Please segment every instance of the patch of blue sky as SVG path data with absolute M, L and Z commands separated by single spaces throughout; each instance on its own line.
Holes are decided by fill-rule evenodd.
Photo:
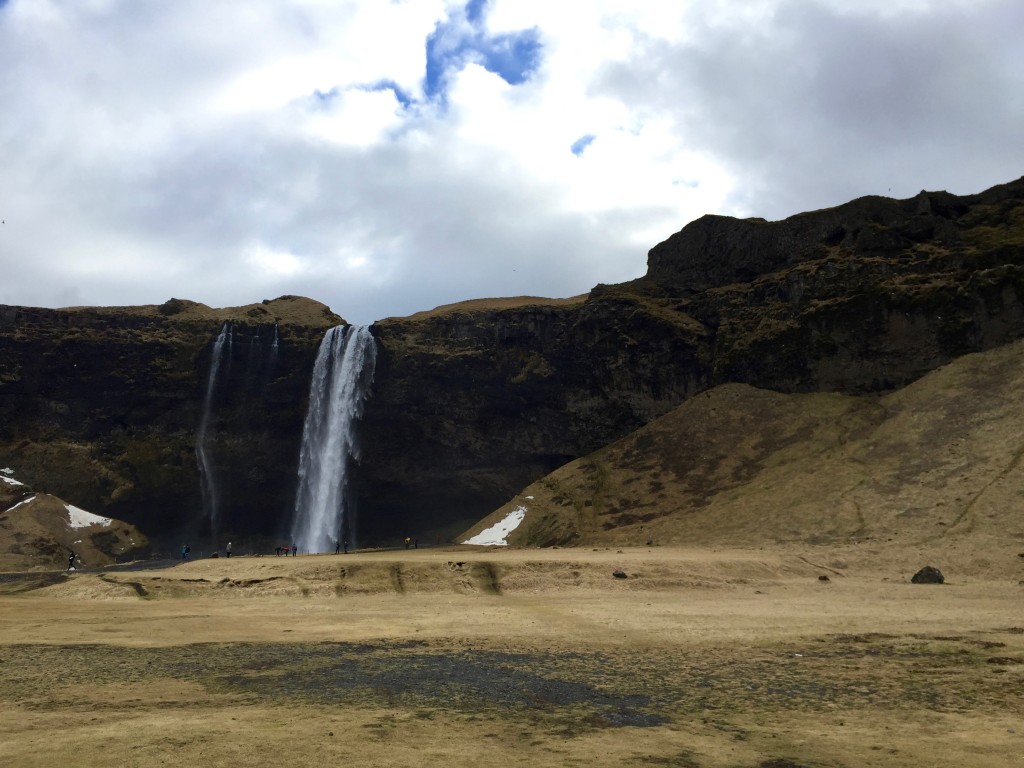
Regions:
M 483 57 L 482 64 L 487 70 L 499 75 L 512 86 L 522 84 L 537 67 L 540 61 L 542 48 L 537 29 L 520 32 L 502 35 L 484 40 L 479 50 Z
M 383 79 L 373 83 L 365 84 L 358 84 L 351 86 L 349 90 L 357 90 L 367 92 L 376 92 L 391 91 L 403 108 L 408 109 L 413 103 L 412 97 L 395 82 L 391 80 Z M 318 105 L 325 106 L 335 99 L 341 94 L 338 86 L 326 91 L 315 90 L 313 96 Z
M 413 102 L 411 95 L 401 88 L 395 81 L 383 79 L 374 83 L 363 86 L 358 86 L 359 90 L 374 92 L 388 91 L 389 90 L 393 93 L 397 101 L 401 104 L 403 108 L 409 108 Z
M 314 90 L 313 97 L 320 105 L 326 105 L 337 97 L 339 92 L 339 88 L 335 87 L 327 91 Z
M 483 15 L 490 0 L 470 0 L 465 7 L 465 14 L 467 21 L 471 24 L 477 24 L 483 20 Z
M 571 152 L 576 156 L 581 156 L 584 152 L 593 142 L 597 137 L 593 134 L 587 134 L 574 141 L 570 148 Z
M 483 22 L 488 0 L 471 0 L 465 7 L 464 13 L 436 26 L 426 42 L 426 74 L 423 91 L 428 99 L 445 100 L 448 75 L 460 70 L 470 63 L 474 63 L 499 76 L 511 85 L 519 85 L 527 81 L 540 64 L 543 50 L 537 28 L 497 35 L 488 35 Z

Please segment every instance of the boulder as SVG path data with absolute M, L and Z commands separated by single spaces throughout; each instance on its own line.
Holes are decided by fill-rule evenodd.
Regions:
M 944 584 L 944 577 L 940 570 L 931 566 L 925 566 L 915 573 L 911 580 L 914 584 Z

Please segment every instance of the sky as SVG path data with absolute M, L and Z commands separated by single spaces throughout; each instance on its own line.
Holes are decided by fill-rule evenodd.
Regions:
M 778 219 L 875 193 L 905 199 L 924 189 L 969 194 L 1024 176 L 1024 3 L 1016 0 L 426 0 L 174 0 L 0 0 L 0 304 L 44 306 L 159 304 L 174 296 L 224 308 L 295 293 L 324 302 L 350 322 L 367 323 L 468 299 L 525 295 L 564 297 L 645 274 L 647 250 L 705 213 Z

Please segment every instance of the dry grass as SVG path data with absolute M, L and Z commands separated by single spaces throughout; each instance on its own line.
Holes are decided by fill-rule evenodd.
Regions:
M 897 551 L 858 556 L 853 550 L 807 547 L 777 551 L 663 548 L 507 550 L 454 549 L 289 558 L 253 557 L 200 561 L 167 569 L 81 574 L 53 586 L 0 597 L 0 766 L 200 763 L 213 766 L 341 763 L 360 766 L 439 764 L 510 765 L 830 766 L 1017 765 L 1023 736 L 1024 703 L 1019 695 L 1024 667 L 1024 634 L 1019 609 L 1022 587 L 1013 580 L 949 571 L 946 586 L 910 585 Z
M 405 321 L 412 321 L 458 314 L 468 314 L 498 310 L 528 308 L 528 307 L 573 306 L 584 303 L 589 294 L 583 294 L 578 296 L 563 298 L 550 298 L 526 296 L 474 299 L 441 306 L 416 313 L 407 317 L 397 318 L 389 318 L 383 322 L 390 320 Z
M 171 300 L 163 305 L 113 306 L 103 307 L 87 306 L 63 308 L 68 312 L 93 315 L 106 315 L 113 314 L 148 317 L 169 316 L 181 321 L 235 321 L 262 324 L 274 323 L 312 326 L 324 328 L 343 323 L 343 319 L 333 313 L 329 307 L 318 301 L 299 296 L 285 295 L 272 300 L 235 307 L 213 308 L 201 303 L 185 300 Z M 167 311 L 175 304 L 173 311 Z
M 733 383 L 702 393 L 623 439 L 559 469 L 523 490 L 521 495 L 465 533 L 464 539 L 501 519 L 516 506 L 527 507 L 526 518 L 508 541 L 521 546 L 571 542 L 584 545 L 615 546 L 645 544 L 723 546 L 822 544 L 876 549 L 897 542 L 914 554 L 942 547 L 965 569 L 993 564 L 992 576 L 1007 576 L 1005 565 L 1024 549 L 1024 517 L 1020 513 L 1020 489 L 1024 480 L 1024 402 L 1018 395 L 1024 384 L 1024 343 L 1018 342 L 985 353 L 965 356 L 892 395 L 859 398 L 826 393 L 787 395 Z

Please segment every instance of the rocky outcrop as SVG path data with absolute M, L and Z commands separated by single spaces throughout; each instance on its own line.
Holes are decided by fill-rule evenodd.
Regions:
M 1024 334 L 1024 179 L 968 197 L 923 192 L 908 201 L 869 197 L 832 209 L 802 214 L 780 222 L 703 217 L 650 251 L 648 275 L 634 285 L 661 298 L 678 297 L 677 308 L 714 329 L 713 383 L 740 381 L 783 391 L 875 392 L 898 388 L 959 355 L 997 346 Z

